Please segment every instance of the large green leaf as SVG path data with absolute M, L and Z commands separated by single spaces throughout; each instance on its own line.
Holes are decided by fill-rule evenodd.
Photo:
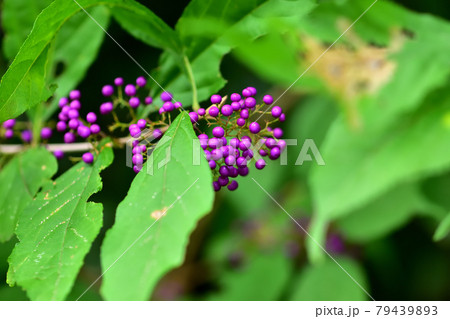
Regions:
M 102 225 L 102 204 L 87 202 L 91 195 L 99 191 L 102 187 L 100 172 L 112 162 L 113 154 L 110 141 L 106 141 L 99 146 L 100 152 L 92 165 L 81 162 L 74 166 L 53 182 L 47 184 L 31 203 L 25 208 L 20 217 L 16 231 L 19 242 L 14 249 L 9 259 L 10 266 L 7 280 L 10 285 L 17 284 L 24 288 L 31 300 L 64 300 L 70 291 L 85 257 L 99 232 Z
M 340 121 L 334 124 L 330 130 L 321 150 L 326 165 L 313 168 L 310 182 L 317 211 L 313 235 L 321 238 L 327 221 L 344 216 L 366 204 L 388 190 L 407 181 L 415 180 L 438 173 L 450 167 L 450 150 L 447 146 L 450 142 L 450 131 L 444 120 L 449 108 L 450 97 L 444 95 L 442 90 L 432 95 L 418 112 L 403 118 L 401 122 L 385 131 L 379 132 L 366 131 L 362 132 L 352 132 Z M 311 255 L 313 259 L 315 254 L 322 254 L 315 244 L 310 242 Z
M 295 287 L 290 299 L 300 301 L 356 301 L 367 300 L 368 297 L 358 284 L 367 290 L 367 281 L 363 269 L 354 261 L 348 258 L 336 258 L 337 262 L 356 280 L 356 284 L 333 260 L 328 259 L 323 263 L 319 265 L 311 265 L 302 270 L 300 275 L 295 283 Z
M 416 184 L 406 184 L 389 191 L 370 203 L 342 218 L 337 220 L 338 226 L 340 230 L 347 239 L 358 242 L 369 242 L 384 236 L 403 225 L 416 215 L 429 215 L 438 217 L 443 215 L 444 211 L 433 205 L 425 198 Z
M 273 32 L 278 33 L 279 29 L 274 30 L 274 25 L 285 25 L 301 18 L 313 8 L 313 1 L 307 0 L 296 0 L 292 1 L 280 0 L 256 0 L 236 2 L 229 1 L 195 0 L 189 3 L 178 22 L 176 29 L 186 50 L 186 55 L 190 63 L 198 91 L 198 101 L 204 100 L 224 86 L 226 82 L 221 76 L 220 65 L 222 59 L 231 49 L 241 46 L 246 46 L 251 41 L 263 35 Z M 167 54 L 163 54 L 161 60 L 158 76 L 160 83 L 165 89 L 174 93 L 176 99 L 187 105 L 192 105 L 192 88 L 187 74 L 181 70 L 175 59 Z M 154 96 L 160 92 L 160 88 L 155 88 L 153 92 Z
M 0 172 L 0 243 L 10 239 L 14 233 L 19 216 L 23 209 L 30 203 L 41 186 L 57 172 L 57 164 L 54 156 L 41 147 L 37 149 L 31 149 L 16 155 Z
M 21 0 L 3 0 L 1 15 L 3 29 L 5 34 L 3 40 L 3 51 L 7 59 L 12 60 L 19 50 L 22 44 L 31 30 L 34 22 L 39 13 L 53 1 L 51 0 L 37 0 L 33 1 Z
M 150 28 L 166 30 L 168 28 L 161 19 L 144 6 L 132 0 L 79 0 L 77 5 L 76 1 L 56 0 L 41 13 L 36 20 L 33 28 L 10 67 L 3 77 L 0 86 L 0 121 L 17 116 L 29 108 L 47 99 L 50 94 L 36 94 L 35 90 L 46 86 L 49 76 L 45 70 L 48 49 L 60 29 L 66 21 L 78 12 L 100 5 L 117 8 L 127 12 L 135 17 L 136 21 L 146 21 L 147 25 L 146 31 Z M 172 38 L 165 34 L 155 32 L 150 35 L 157 38 L 157 44 L 164 48 L 172 46 Z
M 140 173 L 135 178 L 126 197 L 118 207 L 114 226 L 107 233 L 102 247 L 101 258 L 104 273 L 101 291 L 106 300 L 147 300 L 159 278 L 168 271 L 182 263 L 190 235 L 200 218 L 209 212 L 213 203 L 212 176 L 205 158 L 201 156 L 200 164 L 193 165 L 193 154 L 200 144 L 194 133 L 188 114 L 183 111 L 172 124 L 159 143 Z

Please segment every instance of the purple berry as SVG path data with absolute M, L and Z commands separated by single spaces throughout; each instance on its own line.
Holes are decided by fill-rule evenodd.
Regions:
M 248 175 L 249 173 L 249 169 L 246 165 L 245 167 L 239 167 L 238 169 L 238 173 L 240 176 L 244 176 L 243 177 Z
M 220 140 L 216 138 L 212 138 L 208 140 L 208 145 L 211 149 L 215 149 L 216 148 L 221 144 L 221 140 Z
M 112 95 L 113 95 L 114 91 L 114 90 L 113 86 L 109 85 L 106 85 L 102 87 L 102 94 L 103 96 L 108 97 Z
M 134 165 L 133 168 L 133 170 L 136 174 L 140 172 L 142 168 L 142 166 L 138 165 Z
M 55 158 L 59 160 L 63 158 L 64 156 L 64 152 L 60 150 L 55 150 L 53 153 L 53 154 L 55 157 Z
M 77 128 L 77 132 L 80 137 L 85 139 L 89 137 L 91 133 L 90 129 L 86 126 L 81 125 Z
M 134 155 L 133 155 L 132 159 L 132 163 L 136 165 L 142 165 L 143 163 L 143 156 L 140 154 L 136 154 Z
M 173 110 L 175 108 L 174 103 L 170 102 L 172 101 L 168 101 L 163 104 L 163 108 L 165 112 L 169 112 Z
M 164 93 L 163 91 L 160 97 L 163 102 L 167 102 L 172 100 L 173 97 L 171 93 L 165 91 Z
M 67 116 L 69 111 L 71 110 L 71 107 L 68 106 L 64 106 L 61 111 L 61 113 L 66 115 Z
M 127 86 L 126 84 L 124 91 L 127 96 L 134 96 L 136 93 L 136 87 L 134 85 L 130 84 L 129 84 Z
M 248 119 L 249 117 L 249 113 L 248 109 L 244 109 L 240 111 L 240 117 L 244 119 Z
M 277 144 L 277 145 L 280 149 L 282 151 L 286 148 L 287 144 L 286 141 L 282 140 L 279 140 Z
M 235 156 L 231 155 L 228 155 L 225 159 L 224 161 L 226 165 L 232 166 L 233 165 L 236 163 L 236 159 Z
M 3 127 L 7 129 L 12 129 L 14 126 L 16 122 L 16 120 L 14 119 L 8 119 L 10 120 L 6 120 L 3 124 Z
M 143 76 L 141 76 L 137 78 L 136 81 L 137 86 L 142 87 L 144 87 L 146 85 L 147 81 Z
M 113 107 L 114 107 L 112 102 L 106 102 L 102 104 L 101 103 L 100 109 L 100 113 L 105 115 L 106 114 L 110 113 L 113 109 Z
M 79 113 L 78 110 L 74 109 L 70 109 L 68 113 L 68 117 L 71 119 L 77 119 L 79 117 Z
M 247 88 L 242 91 L 242 95 L 245 97 L 249 97 L 252 96 L 252 92 Z
M 249 127 L 249 131 L 254 134 L 258 134 L 259 133 L 261 129 L 259 123 L 255 122 L 251 122 L 253 123 L 250 123 Z
M 256 101 L 253 97 L 249 97 L 245 99 L 245 106 L 248 108 L 252 108 L 256 106 Z
M 213 136 L 217 138 L 221 138 L 223 137 L 225 132 L 223 128 L 218 126 L 219 127 L 214 127 L 212 131 Z
M 239 102 L 241 100 L 241 96 L 237 93 L 232 93 L 230 97 L 231 101 L 234 102 Z
M 58 119 L 62 121 L 67 121 L 68 119 L 68 118 L 67 114 L 63 113 L 59 113 L 58 115 Z
M 145 119 L 139 119 L 137 122 L 137 126 L 141 129 L 145 129 L 147 125 L 147 123 Z
M 284 122 L 285 120 L 285 114 L 283 114 L 285 113 L 281 114 L 279 118 L 280 122 Z
M 243 167 L 247 166 L 247 162 L 246 158 L 242 157 L 238 157 L 236 160 L 236 165 L 239 167 Z
M 240 142 L 238 138 L 232 138 L 230 141 L 230 146 L 234 148 L 235 149 L 239 147 L 239 144 Z
M 241 106 L 242 105 L 238 102 L 233 102 L 232 101 L 231 106 L 233 110 L 233 111 L 237 111 L 240 110 Z
M 82 159 L 85 163 L 90 164 L 94 161 L 94 157 L 92 153 L 88 152 L 82 155 Z
M 242 139 L 240 143 L 239 144 L 239 148 L 243 151 L 244 151 L 250 148 L 251 147 L 251 143 L 250 141 L 246 139 Z
M 69 103 L 69 101 L 67 97 L 62 97 L 61 99 L 60 97 L 59 103 L 58 103 L 61 108 Z
M 260 149 L 259 152 L 260 155 L 263 156 L 267 156 L 268 154 L 266 150 L 262 149 Z
M 32 138 L 32 132 L 29 130 L 25 130 L 21 132 L 21 137 L 24 142 L 29 143 L 31 142 Z
M 254 96 L 258 93 L 257 92 L 256 88 L 252 87 L 249 87 L 246 89 L 250 90 L 250 91 L 252 95 L 253 96 Z
M 255 166 L 258 170 L 259 170 L 263 169 L 266 165 L 266 161 L 265 163 L 264 159 L 260 159 L 256 161 Z
M 78 90 L 72 90 L 69 95 L 70 99 L 73 100 L 77 100 L 81 98 L 81 92 Z
M 233 113 L 233 108 L 229 105 L 227 104 L 222 107 L 221 111 L 223 115 L 228 117 L 229 116 Z
M 160 138 L 163 134 L 161 130 L 159 129 L 154 129 L 153 132 L 153 138 L 156 139 Z
M 277 159 L 277 157 L 278 159 L 281 153 L 280 149 L 277 147 L 275 147 L 270 150 L 269 158 L 273 160 Z
M 238 187 L 238 182 L 234 180 L 226 187 L 231 191 L 233 191 L 237 189 Z
M 248 160 L 252 158 L 253 158 L 254 155 L 252 150 L 250 149 L 246 150 L 242 153 L 242 156 L 246 158 Z
M 273 129 L 273 136 L 278 139 L 282 138 L 283 134 L 283 132 L 281 128 L 277 128 Z
M 4 135 L 6 139 L 11 139 L 14 135 L 14 131 L 11 129 L 6 129 L 5 134 L 6 135 Z
M 153 101 L 152 97 L 146 97 L 144 101 L 146 105 L 150 105 Z
M 214 160 L 210 160 L 209 163 L 210 168 L 213 170 L 215 169 L 217 165 L 215 161 Z
M 221 188 L 220 184 L 216 181 L 215 181 L 211 184 L 213 184 L 214 191 L 218 192 Z
M 177 100 L 174 104 L 174 105 L 176 109 L 178 108 L 182 108 L 182 103 L 178 101 Z
M 129 104 L 131 108 L 136 108 L 140 105 L 140 101 L 138 97 L 131 97 L 129 100 Z
M 238 170 L 237 168 L 231 166 L 227 169 L 229 169 L 229 177 L 235 178 L 236 177 L 239 175 Z
M 93 124 L 90 126 L 90 130 L 93 135 L 94 133 L 94 135 L 99 133 L 100 131 L 100 126 L 97 124 Z
M 206 114 L 206 110 L 203 108 L 199 108 L 197 111 L 198 115 L 200 116 L 204 116 Z
M 87 122 L 90 123 L 95 123 L 97 121 L 97 117 L 95 113 L 93 112 L 89 112 L 86 117 Z
M 226 138 L 227 137 L 222 137 L 221 139 L 222 145 L 227 145 L 227 141 L 228 142 Z
M 212 101 L 210 102 L 214 104 L 218 104 L 222 101 L 222 97 L 220 95 L 214 94 L 216 95 L 212 95 L 210 99 Z
M 223 154 L 221 150 L 217 148 L 211 151 L 211 158 L 215 161 L 219 160 L 223 158 Z
M 218 116 L 220 111 L 219 110 L 216 106 L 211 106 L 213 107 L 210 107 L 208 111 L 209 115 L 213 117 L 217 117 Z
M 140 145 L 140 153 L 144 153 L 148 150 L 147 149 L 146 145 L 142 145 L 144 144 Z
M 205 158 L 206 156 L 207 161 L 210 161 L 211 159 L 211 152 L 208 150 L 204 150 Z
M 69 128 L 73 130 L 76 130 L 78 128 L 79 124 L 79 120 L 77 119 L 71 119 L 68 123 Z
M 268 105 L 272 104 L 273 102 L 273 97 L 270 95 L 265 95 L 263 98 L 263 102 Z
M 81 109 L 81 103 L 77 100 L 75 100 L 70 103 L 70 108 L 73 109 L 77 110 Z
M 218 180 L 219 185 L 224 186 L 225 186 L 229 183 L 229 179 L 228 177 L 220 176 L 219 175 L 217 182 Z
M 271 149 L 277 145 L 277 142 L 272 138 L 267 138 L 265 142 L 265 145 L 270 149 Z
M 43 127 L 41 130 L 41 138 L 43 139 L 47 139 L 51 138 L 52 134 L 52 132 L 51 128 L 47 127 Z
M 137 138 L 141 135 L 141 131 L 139 127 L 138 128 L 137 124 L 131 124 L 129 127 L 129 131 L 131 136 L 135 138 Z
M 67 129 L 67 125 L 66 122 L 62 121 L 59 121 L 58 123 L 57 121 L 56 128 L 58 132 L 62 132 L 66 130 Z
M 272 116 L 275 118 L 279 118 L 282 113 L 282 108 L 279 106 L 274 106 L 271 111 Z
M 219 169 L 219 174 L 222 176 L 227 177 L 229 173 L 227 166 L 221 166 Z
M 121 86 L 125 83 L 124 82 L 123 78 L 119 77 L 114 80 L 114 84 L 117 86 Z
M 189 112 L 189 116 L 191 120 L 192 123 L 196 123 L 197 122 L 199 118 L 198 119 L 198 114 L 195 112 Z
M 72 143 L 74 142 L 76 138 L 74 133 L 72 132 L 66 132 L 64 136 L 64 142 L 70 144 L 68 143 Z

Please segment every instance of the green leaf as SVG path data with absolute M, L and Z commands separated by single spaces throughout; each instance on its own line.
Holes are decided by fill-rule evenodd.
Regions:
M 22 44 L 31 30 L 34 22 L 39 13 L 53 1 L 51 0 L 36 0 L 31 2 L 26 0 L 3 0 L 2 9 L 1 13 L 3 30 L 4 30 L 3 47 L 3 51 L 5 56 L 8 60 L 12 60 L 19 50 Z
M 296 0 L 292 1 L 280 0 L 256 0 L 233 3 L 229 1 L 195 0 L 189 3 L 176 25 L 176 29 L 186 50 L 186 55 L 190 62 L 198 91 L 198 100 L 203 101 L 223 87 L 226 82 L 221 76 L 220 65 L 223 56 L 234 48 L 247 45 L 251 41 L 272 31 L 275 24 L 285 24 L 301 17 L 312 8 L 313 2 L 309 0 Z M 160 63 L 160 69 L 157 77 L 160 83 L 165 89 L 174 93 L 176 99 L 188 106 L 192 104 L 192 90 L 188 76 L 179 68 L 176 60 L 167 54 L 163 54 Z M 160 92 L 160 88 L 155 88 L 151 94 L 155 95 Z
M 92 19 L 83 12 L 79 12 L 66 22 L 56 36 L 53 60 L 53 71 L 51 80 L 57 83 L 58 87 L 55 92 L 54 101 L 51 108 L 46 111 L 47 118 L 56 110 L 59 98 L 63 96 L 67 96 L 80 82 L 84 77 L 87 71 L 96 58 L 101 45 L 106 35 L 102 29 L 92 21 Z M 90 14 L 103 28 L 107 29 L 110 19 L 110 13 L 108 9 L 104 7 L 97 7 L 90 10 Z
M 53 182 L 46 184 L 36 197 L 24 210 L 20 218 L 16 231 L 19 242 L 14 249 L 9 259 L 10 266 L 7 280 L 10 285 L 17 284 L 24 288 L 31 300 L 64 300 L 70 291 L 83 262 L 84 257 L 88 252 L 102 225 L 102 204 L 87 202 L 91 195 L 101 190 L 102 186 L 100 171 L 107 167 L 112 162 L 113 154 L 110 141 L 105 141 L 99 145 L 100 152 L 92 165 L 81 162 L 74 166 Z
M 315 266 L 311 265 L 306 267 L 301 273 L 296 281 L 294 290 L 290 300 L 303 301 L 358 301 L 367 300 L 368 296 L 364 292 L 333 260 L 328 259 L 323 263 Z M 356 262 L 348 258 L 336 258 L 337 262 L 367 291 L 367 280 L 363 270 Z
M 106 300 L 147 300 L 157 282 L 166 272 L 182 263 L 189 236 L 200 219 L 211 210 L 213 202 L 212 176 L 206 159 L 200 155 L 200 164 L 193 165 L 193 154 L 199 151 L 199 143 L 194 133 L 188 114 L 183 112 L 174 121 L 140 172 L 133 181 L 127 196 L 118 207 L 114 226 L 107 233 L 102 247 L 101 256 L 102 268 L 104 273 L 101 291 Z
M 137 2 L 132 0 L 79 0 L 77 5 L 76 1 L 56 0 L 43 10 L 36 20 L 33 28 L 10 67 L 4 75 L 0 84 L 0 121 L 18 116 L 26 110 L 49 98 L 48 90 L 44 90 L 44 94 L 40 92 L 47 84 L 49 77 L 45 68 L 48 57 L 48 48 L 54 40 L 57 33 L 67 20 L 83 9 L 87 10 L 92 7 L 101 5 L 120 9 L 134 15 L 137 21 L 147 20 L 150 25 L 155 27 L 165 25 L 162 21 L 148 9 Z M 170 41 L 165 39 L 165 34 L 158 34 L 161 45 L 167 46 L 172 45 Z
M 232 269 L 221 273 L 219 279 L 220 291 L 209 296 L 207 300 L 220 301 L 269 301 L 278 300 L 281 296 L 287 284 L 291 274 L 291 267 L 290 262 L 286 257 L 282 250 L 279 252 L 274 252 L 270 253 L 258 251 L 245 255 L 244 264 L 237 269 Z
M 399 228 L 416 215 L 434 215 L 438 208 L 427 201 L 416 184 L 406 184 L 389 191 L 367 205 L 350 213 L 349 215 L 337 220 L 338 227 L 348 240 L 366 243 L 382 237 Z
M 18 219 L 22 211 L 32 200 L 41 186 L 57 172 L 57 165 L 56 160 L 52 154 L 42 148 L 28 150 L 23 153 L 17 154 L 0 172 L 0 243 L 10 239 L 14 233 Z
M 435 241 L 439 241 L 447 237 L 450 231 L 450 214 L 446 216 L 439 225 L 435 232 L 433 238 Z

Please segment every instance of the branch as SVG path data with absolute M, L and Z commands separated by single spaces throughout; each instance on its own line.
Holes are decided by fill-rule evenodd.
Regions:
M 63 143 L 59 144 L 50 144 L 44 145 L 48 151 L 54 152 L 52 151 L 60 150 L 66 153 L 74 152 L 87 151 L 93 149 L 92 143 L 85 142 L 79 143 L 67 144 Z M 6 144 L 4 145 L 0 144 L 0 154 L 14 154 L 20 152 L 30 147 L 28 145 L 16 144 Z

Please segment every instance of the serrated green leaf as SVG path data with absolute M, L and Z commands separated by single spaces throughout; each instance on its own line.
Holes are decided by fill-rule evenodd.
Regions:
M 28 150 L 23 153 L 17 154 L 0 172 L 0 242 L 8 241 L 13 235 L 19 216 L 24 208 L 30 203 L 41 186 L 57 172 L 57 165 L 56 160 L 52 154 L 42 148 Z
M 83 9 L 87 10 L 92 7 L 101 5 L 109 7 L 115 7 L 135 15 L 141 20 L 145 19 L 151 26 L 165 26 L 164 22 L 155 15 L 148 9 L 134 0 L 81 0 L 77 1 L 55 0 L 45 9 L 41 13 L 37 18 L 30 34 L 22 46 L 19 52 L 7 71 L 4 75 L 0 84 L 0 121 L 18 116 L 26 110 L 47 99 L 50 94 L 36 94 L 35 90 L 45 88 L 49 79 L 49 75 L 45 73 L 45 66 L 48 55 L 48 49 L 60 29 L 68 19 Z M 169 46 L 171 41 L 165 40 L 165 34 L 160 34 L 159 38 L 161 45 Z
M 104 273 L 101 291 L 106 300 L 148 300 L 156 283 L 166 272 L 182 263 L 190 235 L 199 220 L 211 210 L 213 202 L 212 176 L 206 160 L 202 155 L 200 165 L 193 165 L 192 157 L 195 149 L 199 149 L 199 143 L 194 133 L 188 114 L 183 112 L 174 121 L 140 172 L 133 181 L 127 196 L 118 207 L 114 226 L 108 231 L 102 246 L 101 256 L 102 268 Z
M 293 293 L 289 300 L 304 301 L 360 301 L 369 299 L 362 289 L 331 259 L 327 259 L 325 262 L 319 265 L 311 265 L 303 269 L 295 283 Z M 354 261 L 348 258 L 335 258 L 339 264 L 367 291 L 367 281 L 363 269 Z
M 64 300 L 70 291 L 85 257 L 99 232 L 102 225 L 102 204 L 87 202 L 91 195 L 99 191 L 102 187 L 100 172 L 112 162 L 113 154 L 110 141 L 105 141 L 99 145 L 100 152 L 92 165 L 81 162 L 74 166 L 53 182 L 46 184 L 36 197 L 24 210 L 20 218 L 16 231 L 19 241 L 8 260 L 10 265 L 7 281 L 11 285 L 17 284 L 26 290 L 31 300 Z
M 438 241 L 439 241 L 447 237 L 450 231 L 450 214 L 446 216 L 439 225 L 435 232 L 434 237 L 433 235 L 433 240 Z
M 34 22 L 39 13 L 53 1 L 51 0 L 35 0 L 31 2 L 26 0 L 3 0 L 2 9 L 1 13 L 3 30 L 4 30 L 3 47 L 3 51 L 5 56 L 8 60 L 12 60 L 19 50 L 22 44 L 31 30 Z

